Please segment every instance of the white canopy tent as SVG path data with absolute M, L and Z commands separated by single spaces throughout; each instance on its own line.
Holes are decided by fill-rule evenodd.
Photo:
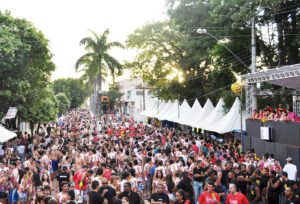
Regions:
M 198 126 L 198 125 L 201 121 L 202 120 L 208 116 L 214 109 L 214 107 L 211 101 L 209 100 L 211 99 L 207 99 L 207 100 L 201 112 L 190 117 L 190 118 L 191 119 L 186 122 L 188 126 L 194 127 Z
M 158 113 L 153 116 L 153 117 L 158 119 L 162 116 L 167 112 L 168 112 L 171 107 L 172 107 L 173 103 L 169 100 L 167 104 L 165 105 L 163 109 L 161 109 Z
M 224 105 L 224 101 L 221 97 L 213 111 L 206 117 L 202 120 L 194 127 L 199 128 L 200 128 L 204 129 L 214 123 L 221 119 L 225 116 Z
M 148 108 L 140 113 L 140 115 L 145 116 L 146 116 L 150 113 L 155 109 L 157 108 L 157 101 L 156 99 L 152 99 L 149 103 L 149 105 L 147 105 Z
M 177 100 L 173 103 L 172 104 L 172 105 L 169 110 L 168 110 L 163 114 L 159 117 L 157 118 L 160 120 L 169 120 L 171 115 L 174 114 L 172 113 L 178 114 L 178 102 Z
M 184 116 L 185 113 L 189 113 L 191 109 L 191 108 L 185 99 L 184 99 L 183 103 L 180 105 L 179 110 L 179 114 L 178 111 L 171 114 L 169 118 L 168 119 L 169 121 L 176 122 L 183 116 Z
M 11 139 L 16 137 L 17 135 L 17 134 L 9 130 L 8 130 L 2 126 L 0 124 L 0 143 L 2 143 L 6 142 Z
M 234 131 L 235 130 L 240 130 L 241 128 L 241 122 L 240 105 L 240 101 L 237 97 L 236 99 L 230 110 L 223 118 L 216 122 L 211 124 L 209 127 L 203 129 L 214 132 L 216 132 L 220 134 L 222 134 Z M 243 120 L 243 130 L 246 130 L 245 123 L 245 117 Z M 244 113 L 243 116 L 245 116 Z
M 149 117 L 153 117 L 158 114 L 164 109 L 167 104 L 166 102 L 158 102 L 158 106 L 154 109 L 148 114 L 146 115 Z
M 192 114 L 196 113 L 200 113 L 202 109 L 202 108 L 198 100 L 196 99 L 194 102 L 193 106 L 192 107 L 189 111 L 183 112 L 181 110 L 180 115 L 180 119 L 176 121 L 176 122 L 180 124 L 184 124 L 186 120 L 187 121 L 190 118 Z

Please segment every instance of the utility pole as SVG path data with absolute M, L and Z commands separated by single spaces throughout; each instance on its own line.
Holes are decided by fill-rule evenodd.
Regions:
M 180 100 L 179 102 L 180 96 L 178 92 L 178 120 L 180 117 Z
M 145 111 L 145 90 L 144 83 L 142 82 L 143 96 L 143 111 Z
M 252 22 L 251 37 L 251 63 L 252 61 L 251 68 L 251 73 L 255 73 L 256 71 L 256 39 L 255 22 L 255 17 L 253 17 L 251 21 Z M 251 106 L 250 113 L 257 109 L 257 97 L 255 96 L 256 84 L 251 84 L 250 90 L 251 98 Z

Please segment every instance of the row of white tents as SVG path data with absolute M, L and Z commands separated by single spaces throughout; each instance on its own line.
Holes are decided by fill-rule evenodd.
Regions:
M 197 99 L 194 102 L 191 108 L 185 99 L 181 105 L 179 105 L 178 101 L 173 102 L 169 101 L 168 102 L 164 102 L 154 99 L 150 104 L 149 108 L 139 114 L 148 117 L 155 118 L 161 121 L 169 121 L 193 127 L 194 128 L 200 128 L 205 130 L 222 134 L 234 131 L 241 131 L 241 120 L 240 105 L 240 101 L 237 97 L 229 112 L 225 113 L 224 106 L 224 102 L 222 98 L 221 98 L 214 108 L 212 102 L 208 98 L 203 108 Z M 247 116 L 244 112 L 242 115 L 242 128 L 244 132 L 246 130 L 245 121 Z

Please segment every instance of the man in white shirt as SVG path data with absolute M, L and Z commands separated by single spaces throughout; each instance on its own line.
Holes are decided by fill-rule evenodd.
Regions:
M 293 158 L 289 157 L 286 159 L 287 163 L 284 167 L 283 170 L 283 171 L 288 173 L 288 179 L 294 181 L 296 181 L 297 175 L 297 169 L 296 165 L 292 164 L 292 159 Z

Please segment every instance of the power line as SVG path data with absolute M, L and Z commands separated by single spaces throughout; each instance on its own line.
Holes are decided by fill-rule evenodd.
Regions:
M 227 88 L 231 86 L 231 84 L 230 84 L 226 86 L 213 91 L 203 95 L 198 96 L 194 98 L 189 99 L 185 99 L 188 101 L 195 100 L 196 99 L 205 97 L 214 93 L 218 92 Z

